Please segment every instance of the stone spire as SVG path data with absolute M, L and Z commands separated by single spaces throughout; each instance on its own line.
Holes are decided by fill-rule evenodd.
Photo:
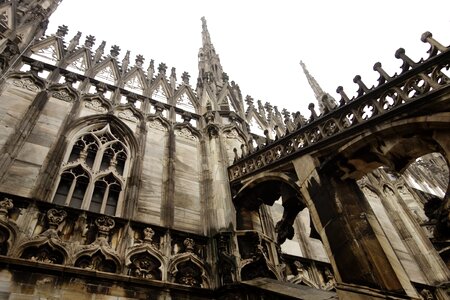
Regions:
M 11 9 L 6 9 L 3 13 L 0 19 L 0 61 L 7 61 L 28 47 L 32 40 L 37 39 L 43 36 L 48 24 L 50 17 L 56 9 L 62 0 L 25 0 L 21 1 L 0 1 L 1 4 L 7 5 Z M 61 26 L 58 30 L 58 36 L 62 38 L 67 32 L 67 26 Z
M 223 71 L 218 54 L 216 54 L 213 44 L 212 44 L 210 35 L 208 31 L 205 17 L 201 17 L 202 25 L 202 46 L 199 50 L 198 59 L 199 57 L 199 80 L 205 84 L 207 83 L 211 84 L 212 83 L 218 86 L 223 86 Z
M 337 106 L 336 103 L 335 99 L 329 94 L 323 91 L 323 90 L 314 77 L 310 74 L 303 61 L 300 61 L 300 64 L 306 77 L 309 84 L 314 93 L 316 99 L 319 105 L 320 114 L 321 113 L 328 112 L 328 111 L 333 109 Z

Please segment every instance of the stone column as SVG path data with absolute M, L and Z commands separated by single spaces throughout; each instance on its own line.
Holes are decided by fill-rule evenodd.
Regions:
M 395 254 L 377 220 L 374 213 L 354 179 L 340 179 L 336 172 L 337 166 L 330 162 L 325 166 L 320 166 L 316 160 L 309 156 L 304 156 L 293 161 L 302 192 L 331 262 L 338 282 L 337 288 L 339 297 L 343 299 L 375 299 L 387 294 L 403 296 L 418 297 L 417 293 L 409 280 L 407 275 Z

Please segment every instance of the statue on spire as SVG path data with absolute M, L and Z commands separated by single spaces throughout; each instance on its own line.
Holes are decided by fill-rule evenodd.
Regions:
M 201 16 L 202 26 L 203 31 L 207 31 L 207 25 L 205 17 L 203 16 L 202 18 Z

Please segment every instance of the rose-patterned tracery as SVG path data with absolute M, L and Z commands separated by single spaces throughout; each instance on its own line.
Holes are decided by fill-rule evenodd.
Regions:
M 66 154 L 66 158 L 62 169 L 59 183 L 53 199 L 54 203 L 111 215 L 119 215 L 120 202 L 125 185 L 127 167 L 130 155 L 126 143 L 117 137 L 108 125 L 101 127 L 93 127 L 77 136 L 70 152 Z

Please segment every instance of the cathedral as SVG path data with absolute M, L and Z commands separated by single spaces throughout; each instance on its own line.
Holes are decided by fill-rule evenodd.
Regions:
M 358 75 L 353 79 L 358 88 L 357 96 L 348 96 L 341 86 L 337 90 L 340 100 L 323 90 L 302 61 L 300 65 L 316 97 L 306 116 L 242 95 L 239 85 L 227 76 L 212 42 L 205 17 L 201 19 L 201 47 L 198 54 L 198 77 L 193 81 L 187 71 L 178 76 L 176 68 L 131 54 L 81 32 L 69 37 L 67 26 L 61 25 L 55 33 L 45 33 L 49 19 L 62 0 L 0 0 L 0 299 L 103 299 L 107 300 L 146 299 L 164 300 L 199 299 L 450 299 L 450 204 L 449 193 L 450 127 L 450 50 L 426 31 L 420 39 L 429 46 L 428 57 L 415 63 L 401 47 L 394 55 L 402 64 L 399 74 L 389 75 L 378 62 L 372 68 L 380 75 L 376 86 L 368 87 Z

